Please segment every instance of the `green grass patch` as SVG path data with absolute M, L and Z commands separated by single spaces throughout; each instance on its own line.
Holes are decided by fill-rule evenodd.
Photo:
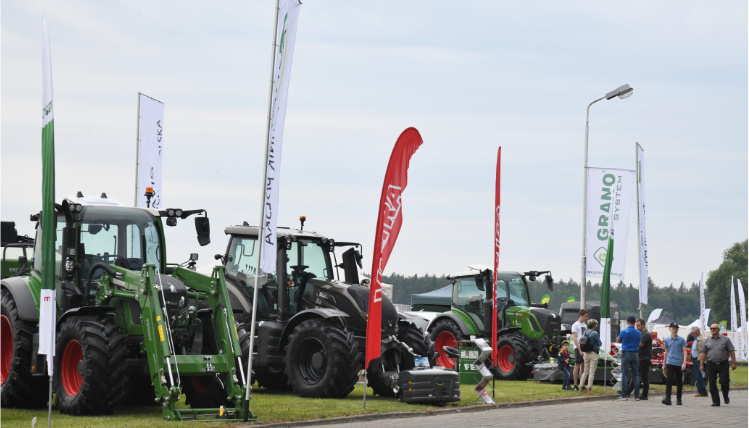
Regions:
M 258 423 L 320 419 L 365 414 L 373 414 L 397 412 L 433 412 L 438 409 L 477 405 L 477 396 L 472 385 L 461 385 L 461 402 L 438 405 L 415 405 L 402 403 L 395 399 L 374 397 L 368 389 L 366 411 L 362 407 L 362 386 L 358 384 L 354 391 L 345 399 L 316 399 L 300 398 L 290 393 L 282 394 L 254 388 L 251 409 L 258 417 Z M 113 415 L 86 417 L 63 415 L 53 408 L 53 426 L 58 427 L 84 428 L 89 427 L 146 427 L 150 428 L 175 427 L 175 423 L 162 420 L 160 407 L 156 406 L 118 408 Z M 529 380 L 520 382 L 495 381 L 495 402 L 501 403 L 544 400 L 588 395 L 577 391 L 562 390 L 560 383 L 542 383 Z M 33 410 L 13 409 L 3 408 L 0 414 L 0 421 L 3 427 L 29 427 L 33 417 L 37 416 L 37 427 L 47 426 L 47 413 L 45 409 Z M 749 383 L 747 366 L 739 366 L 734 373 L 735 387 L 747 387 Z M 608 385 L 605 391 L 602 385 L 595 385 L 593 389 L 594 395 L 615 395 L 614 388 Z M 211 423 L 202 420 L 198 426 L 220 427 L 236 425 L 221 422 Z M 665 391 L 665 384 L 651 384 L 651 391 L 657 393 Z M 693 391 L 691 386 L 686 386 L 684 390 L 687 395 Z M 184 395 L 179 403 L 184 407 Z

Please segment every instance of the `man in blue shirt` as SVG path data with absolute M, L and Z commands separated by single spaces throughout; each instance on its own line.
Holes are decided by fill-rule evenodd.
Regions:
M 642 335 L 635 327 L 636 320 L 634 316 L 628 316 L 627 321 L 628 327 L 618 335 L 617 342 L 622 343 L 622 356 L 621 360 L 622 374 L 622 379 L 621 383 L 622 387 L 621 395 L 616 399 L 624 401 L 628 399 L 626 393 L 629 376 L 628 372 L 631 370 L 634 388 L 635 401 L 639 401 L 640 383 L 638 369 L 638 357 L 639 345 Z
M 671 405 L 671 396 L 672 386 L 675 382 L 677 389 L 676 395 L 677 399 L 677 405 L 682 405 L 681 396 L 682 398 L 682 373 L 686 367 L 688 346 L 685 339 L 678 335 L 679 326 L 676 322 L 672 322 L 668 328 L 671 332 L 671 336 L 665 339 L 664 344 L 666 355 L 663 365 L 663 371 L 667 381 L 666 386 L 666 398 L 662 400 L 662 404 Z

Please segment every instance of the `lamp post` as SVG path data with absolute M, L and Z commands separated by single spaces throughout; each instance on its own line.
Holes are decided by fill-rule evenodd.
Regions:
M 583 218 L 582 241 L 581 294 L 581 298 L 580 309 L 586 308 L 586 286 L 587 282 L 586 275 L 586 244 L 587 208 L 587 180 L 588 158 L 589 115 L 590 107 L 595 103 L 604 99 L 608 100 L 617 97 L 623 99 L 627 98 L 633 94 L 633 89 L 627 84 L 625 84 L 608 93 L 604 96 L 593 101 L 588 105 L 586 112 L 585 141 L 584 172 Z

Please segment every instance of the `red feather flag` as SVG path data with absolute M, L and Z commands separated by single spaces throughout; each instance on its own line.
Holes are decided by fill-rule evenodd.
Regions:
M 496 175 L 495 196 L 495 220 L 494 243 L 493 296 L 492 305 L 493 309 L 491 346 L 492 348 L 492 361 L 497 365 L 497 322 L 498 318 L 497 309 L 497 287 L 499 266 L 500 244 L 500 181 L 501 159 L 501 147 L 499 147 L 497 157 Z
M 391 154 L 384 181 L 380 202 L 373 253 L 372 278 L 371 277 L 366 338 L 365 370 L 371 361 L 380 357 L 381 345 L 381 307 L 382 293 L 381 289 L 382 275 L 395 243 L 402 224 L 402 205 L 401 196 L 407 185 L 407 175 L 410 159 L 423 142 L 419 132 L 414 128 L 407 128 L 399 137 Z

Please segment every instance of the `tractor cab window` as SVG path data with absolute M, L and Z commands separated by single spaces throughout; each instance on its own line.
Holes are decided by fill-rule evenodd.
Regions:
M 483 326 L 483 314 L 484 310 L 483 306 L 484 296 L 485 292 L 478 289 L 474 276 L 458 278 L 453 286 L 454 295 L 452 299 L 456 302 L 456 306 L 467 313 L 479 327 Z
M 83 284 L 92 266 L 100 262 L 111 264 L 130 270 L 140 271 L 145 263 L 155 264 L 159 269 L 163 268 L 162 261 L 159 229 L 151 215 L 142 210 L 104 207 L 85 207 L 83 214 L 83 219 L 80 225 L 79 253 L 81 258 L 82 273 L 80 279 Z M 100 276 L 103 271 L 95 271 L 93 278 Z
M 303 271 L 313 274 L 317 278 L 333 280 L 330 258 L 326 248 L 319 241 L 308 239 L 299 239 L 292 243 L 291 249 L 287 251 L 288 260 L 287 265 L 288 274 L 290 278 Z
M 499 305 L 503 305 L 507 301 L 509 292 L 509 298 L 513 301 L 515 306 L 529 306 L 529 300 L 526 285 L 521 276 L 514 274 L 516 275 L 505 275 L 499 276 L 497 286 L 497 296 Z
M 253 279 L 256 274 L 256 267 L 255 267 L 257 256 L 256 252 L 257 244 L 257 237 L 233 237 L 230 244 L 226 261 L 226 274 L 247 286 L 251 287 L 254 283 Z
M 257 264 L 257 251 L 259 250 L 257 237 L 253 236 L 239 237 L 241 236 L 233 236 L 230 242 L 225 261 L 226 271 L 227 278 L 233 279 L 241 285 L 249 290 L 250 295 L 254 295 L 255 276 L 257 275 L 256 262 Z M 278 287 L 275 279 L 259 287 L 257 307 L 259 319 L 268 319 L 276 316 L 274 312 L 277 307 L 277 295 Z

